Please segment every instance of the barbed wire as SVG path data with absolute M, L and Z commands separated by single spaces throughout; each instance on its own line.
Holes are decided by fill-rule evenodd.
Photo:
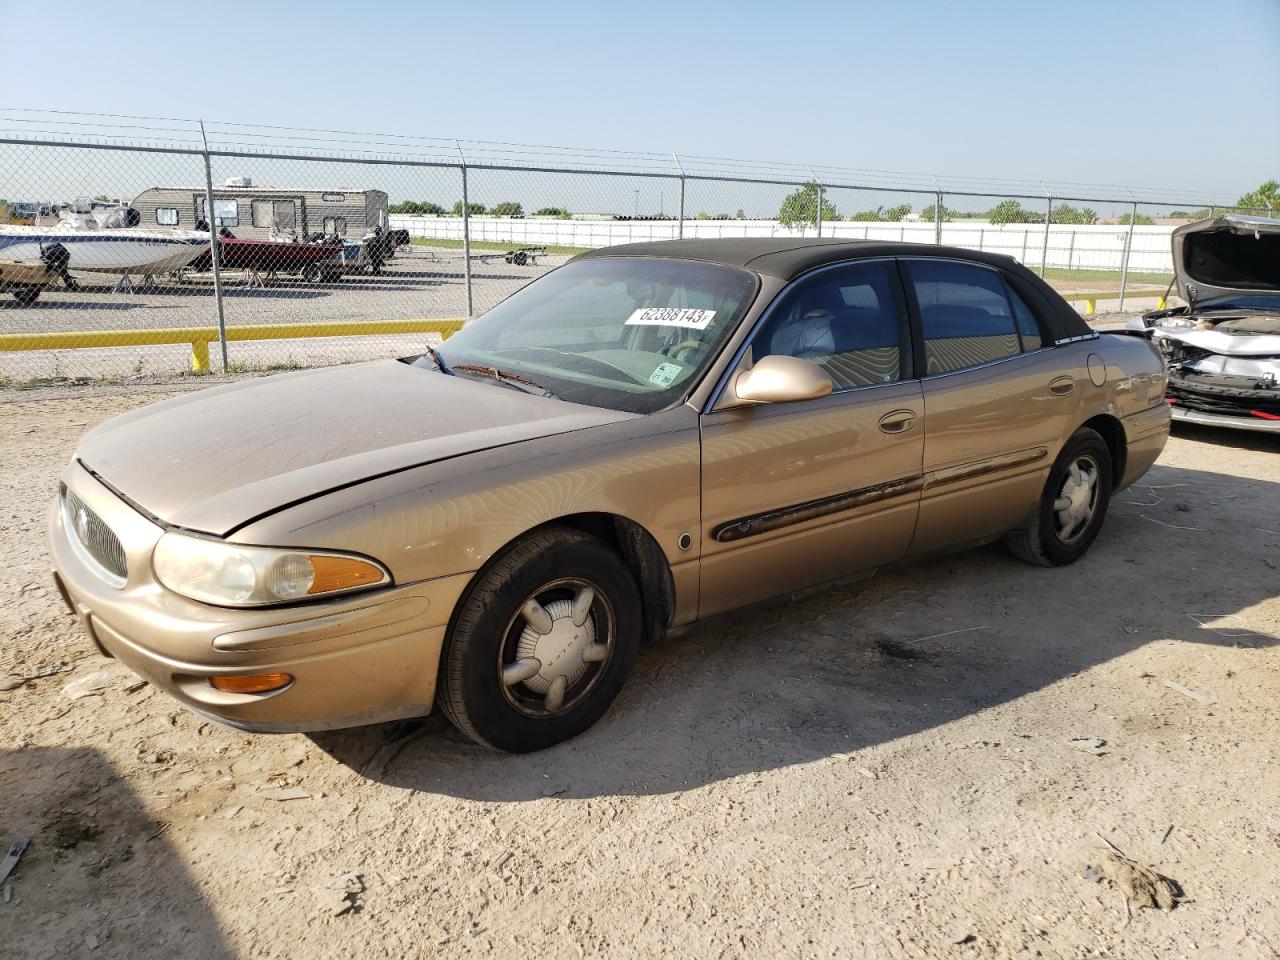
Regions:
M 1096 193 L 1098 201 L 1159 203 L 1155 196 L 1178 195 L 1184 203 L 1223 206 L 1235 202 L 1229 195 L 1201 190 L 1181 190 L 1124 184 L 947 174 L 828 164 L 810 165 L 786 161 L 749 159 L 698 154 L 663 152 L 525 143 L 220 120 L 205 121 L 210 149 L 241 149 L 249 153 L 288 151 L 317 158 L 340 152 L 344 158 L 410 162 L 455 163 L 460 152 L 468 164 L 538 169 L 556 166 L 579 172 L 591 171 L 674 176 L 679 172 L 692 176 L 769 181 L 851 181 L 836 185 L 920 194 L 941 193 L 1009 194 L 1024 197 L 1086 197 Z M 197 119 L 27 107 L 0 107 L 0 134 L 46 137 L 71 144 L 166 147 L 188 150 L 202 145 Z M 1122 196 L 1101 196 L 1119 191 Z

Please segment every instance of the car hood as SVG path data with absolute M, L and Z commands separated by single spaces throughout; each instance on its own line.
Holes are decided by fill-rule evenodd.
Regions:
M 473 452 L 629 419 L 636 415 L 565 402 L 390 361 L 326 368 L 243 382 L 170 399 L 111 419 L 87 433 L 76 457 L 88 469 L 140 509 L 168 524 L 223 536 L 251 520 L 300 501 L 371 478 Z
M 1197 349 L 1226 356 L 1280 358 L 1280 335 L 1246 334 L 1220 329 L 1199 329 L 1168 327 L 1159 327 L 1158 336 L 1171 339 Z
M 1226 215 L 1185 225 L 1173 231 L 1171 242 L 1178 293 L 1191 307 L 1210 298 L 1245 293 L 1280 292 L 1280 220 L 1236 215 Z

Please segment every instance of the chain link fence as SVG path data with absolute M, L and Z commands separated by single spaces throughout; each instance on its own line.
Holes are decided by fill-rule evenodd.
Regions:
M 1168 237 L 1175 221 L 1228 212 L 1232 208 L 1129 201 L 1119 197 L 1088 199 L 846 183 L 820 172 L 759 175 L 710 173 L 673 156 L 665 170 L 620 161 L 615 169 L 473 161 L 461 150 L 423 160 L 206 145 L 148 146 L 0 136 L 0 382 L 18 386 L 62 377 L 103 379 L 293 368 L 412 354 L 584 249 L 621 243 L 682 238 L 813 237 L 948 244 L 1012 256 L 1040 273 L 1085 312 L 1150 307 L 1172 280 Z

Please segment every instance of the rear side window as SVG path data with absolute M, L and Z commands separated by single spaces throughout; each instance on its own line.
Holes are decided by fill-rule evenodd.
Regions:
M 1003 280 L 996 271 L 961 263 L 938 261 L 905 261 L 904 266 L 918 304 L 923 330 L 927 375 L 951 372 L 1017 355 L 1022 348 Z
M 1043 344 L 1043 337 L 1038 323 L 1034 314 L 1026 302 L 1011 285 L 1007 285 L 1007 290 L 1012 308 L 1018 334 L 1021 341 L 1022 351 L 1028 351 L 1039 349 Z
M 766 355 L 793 355 L 817 363 L 830 375 L 835 391 L 896 381 L 909 376 L 909 363 L 904 370 L 902 344 L 907 341 L 904 309 L 899 284 L 891 263 L 876 262 L 829 269 L 798 285 L 776 309 L 769 322 L 752 343 L 754 361 Z

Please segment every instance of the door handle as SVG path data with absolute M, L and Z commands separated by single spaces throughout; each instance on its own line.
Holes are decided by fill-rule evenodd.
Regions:
M 897 410 L 884 415 L 879 421 L 879 429 L 886 434 L 896 434 L 905 432 L 913 426 L 916 416 L 915 412 L 910 410 Z
M 1049 385 L 1049 389 L 1052 394 L 1059 396 L 1065 396 L 1070 394 L 1074 388 L 1074 380 L 1066 376 L 1060 376 L 1051 381 Z

